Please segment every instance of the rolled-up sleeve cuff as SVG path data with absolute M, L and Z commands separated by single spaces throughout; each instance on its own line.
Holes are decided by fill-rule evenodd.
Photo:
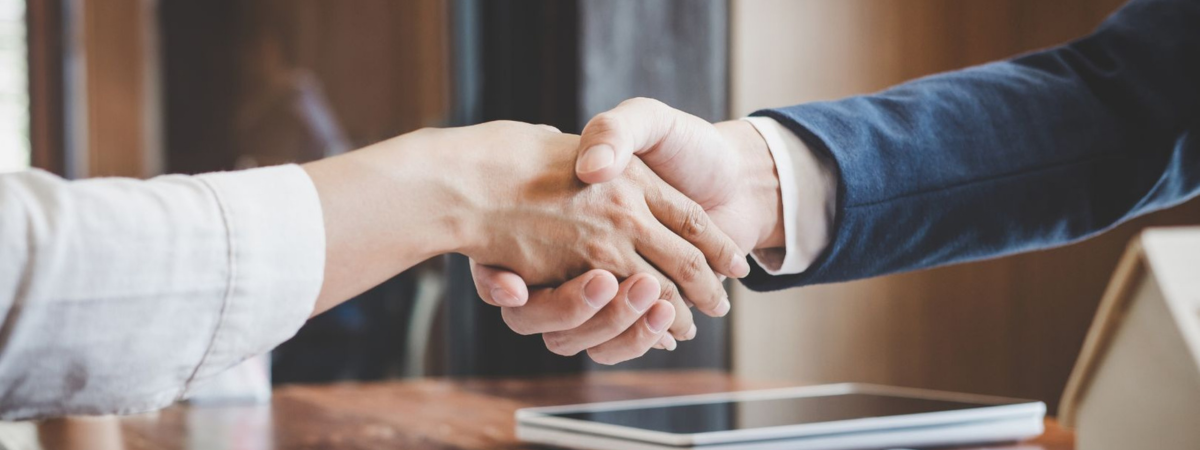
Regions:
M 266 352 L 294 335 L 311 314 L 323 281 L 325 250 L 324 224 L 320 202 L 315 186 L 304 170 L 295 164 L 243 171 L 207 174 L 197 177 L 212 190 L 218 202 L 227 230 L 230 274 L 220 319 L 211 343 L 191 381 L 200 380 L 228 368 L 249 357 Z
M 785 248 L 762 249 L 752 252 L 751 256 L 769 275 L 788 275 L 801 273 L 807 270 L 828 245 L 834 216 L 837 182 L 831 163 L 810 150 L 799 137 L 773 119 L 766 117 L 747 117 L 742 119 L 752 124 L 764 139 L 776 165 L 776 171 L 779 176 L 784 225 Z

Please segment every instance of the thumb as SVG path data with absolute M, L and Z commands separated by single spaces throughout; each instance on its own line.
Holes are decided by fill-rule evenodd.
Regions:
M 654 154 L 664 149 L 663 143 L 673 137 L 675 120 L 689 115 L 673 109 L 659 101 L 646 98 L 634 98 L 623 102 L 613 109 L 600 114 L 589 121 L 581 134 L 580 149 L 576 164 L 576 173 L 580 180 L 590 184 L 606 182 L 618 177 L 625 169 L 634 154 L 638 155 L 654 169 L 651 161 L 666 159 Z
M 586 183 L 600 183 L 609 181 L 621 175 L 635 155 L 661 179 L 708 210 L 727 201 L 735 190 L 737 169 L 739 162 L 737 153 L 714 125 L 698 117 L 670 107 L 660 101 L 644 98 L 636 98 L 624 101 L 612 110 L 599 114 L 588 123 L 580 138 L 580 150 L 576 165 L 577 178 Z
M 523 306 L 527 301 L 529 297 L 528 289 L 523 279 L 515 273 L 498 268 L 482 265 L 471 260 L 470 265 L 473 279 L 479 295 L 484 302 L 498 307 L 516 307 Z

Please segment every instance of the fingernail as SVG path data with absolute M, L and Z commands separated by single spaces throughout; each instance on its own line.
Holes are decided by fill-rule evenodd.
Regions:
M 652 283 L 642 279 L 635 283 L 629 290 L 627 294 L 627 300 L 632 308 L 638 313 L 642 313 L 652 306 L 658 298 L 659 290 Z
M 716 317 L 722 317 L 728 314 L 731 308 L 731 304 L 728 298 L 724 298 L 716 307 L 713 312 Z
M 576 168 L 579 173 L 589 173 L 604 169 L 612 165 L 615 159 L 615 153 L 611 146 L 600 144 L 589 148 L 584 152 L 578 163 Z
M 597 279 L 595 277 L 586 282 L 583 289 L 585 302 L 594 309 L 599 309 L 606 305 L 611 299 L 612 292 L 606 292 L 605 286 L 601 283 L 593 282 Z
M 731 275 L 737 278 L 743 278 L 749 275 L 750 271 L 750 267 L 745 256 L 735 255 L 730 266 Z
M 674 351 L 677 347 L 677 343 L 675 339 L 669 334 L 664 334 L 660 340 L 658 344 L 662 346 L 662 348 L 668 351 Z
M 692 324 L 689 329 L 684 335 L 684 340 L 691 340 L 695 338 L 697 333 L 697 328 L 695 324 Z
M 518 298 L 505 290 L 501 288 L 494 288 L 490 291 L 493 302 L 501 306 L 518 306 L 520 302 Z
M 673 318 L 668 309 L 666 308 L 658 308 L 646 316 L 646 323 L 651 332 L 656 334 L 661 333 L 666 330 Z

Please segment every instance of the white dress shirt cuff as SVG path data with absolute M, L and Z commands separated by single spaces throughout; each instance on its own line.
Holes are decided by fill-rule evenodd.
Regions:
M 324 221 L 316 188 L 304 170 L 295 164 L 242 171 L 208 174 L 198 176 L 215 194 L 226 226 L 230 269 L 224 306 L 211 345 L 192 379 L 199 380 L 231 367 L 246 358 L 266 352 L 294 335 L 311 314 L 323 282 L 325 251 Z
M 828 245 L 833 224 L 837 182 L 831 162 L 816 154 L 796 135 L 773 119 L 765 117 L 747 117 L 742 119 L 752 124 L 764 139 L 776 165 L 776 171 L 779 176 L 785 239 L 785 248 L 760 249 L 750 253 L 756 262 L 770 275 L 797 274 L 806 271 Z

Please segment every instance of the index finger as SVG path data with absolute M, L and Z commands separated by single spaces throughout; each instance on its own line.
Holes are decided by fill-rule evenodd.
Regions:
M 647 190 L 647 205 L 654 216 L 670 230 L 699 250 L 704 256 L 709 266 L 717 273 L 734 278 L 742 278 L 748 275 L 750 270 L 746 257 L 730 237 L 718 228 L 701 206 L 661 180 L 655 180 Z

